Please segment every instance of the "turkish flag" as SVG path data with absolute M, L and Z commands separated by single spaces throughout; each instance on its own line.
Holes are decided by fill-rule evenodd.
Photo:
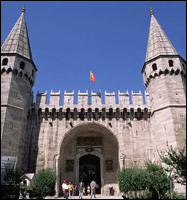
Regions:
M 94 81 L 95 83 L 96 79 L 93 73 L 90 71 L 90 79 L 93 83 Z

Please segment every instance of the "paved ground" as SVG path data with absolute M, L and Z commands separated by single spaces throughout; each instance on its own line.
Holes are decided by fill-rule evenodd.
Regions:
M 95 199 L 124 199 L 120 196 L 110 196 L 96 195 L 96 198 L 92 198 Z M 44 199 L 65 199 L 62 197 L 55 197 L 57 198 L 51 197 L 47 197 Z M 80 197 L 77 196 L 69 198 L 70 199 L 80 199 L 78 198 Z M 90 196 L 84 196 L 83 199 L 91 199 Z

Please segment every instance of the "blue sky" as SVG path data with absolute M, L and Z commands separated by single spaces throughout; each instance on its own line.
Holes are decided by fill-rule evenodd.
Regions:
M 88 91 L 89 75 L 89 69 L 93 72 L 96 77 L 96 82 L 91 83 L 91 89 L 95 92 L 101 90 L 103 95 L 105 90 L 108 92 L 119 91 L 123 92 L 130 91 L 139 92 L 139 89 L 143 94 L 145 89 L 141 72 L 145 59 L 147 44 L 150 21 L 150 7 L 152 7 L 156 18 L 179 54 L 186 60 L 186 1 L 87 1 L 1 1 L 1 46 L 20 15 L 23 5 L 26 4 L 26 19 L 29 35 L 33 59 L 38 69 L 35 83 L 33 90 L 35 96 L 37 91 L 42 92 L 47 90 L 49 94 L 52 89 L 55 93 L 60 90 L 63 95 L 64 89 L 68 92 L 80 90 L 82 92 Z

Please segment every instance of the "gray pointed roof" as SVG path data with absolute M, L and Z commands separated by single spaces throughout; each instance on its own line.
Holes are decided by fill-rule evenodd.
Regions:
M 14 26 L 3 44 L 1 48 L 1 53 L 16 53 L 30 60 L 33 60 L 32 57 L 31 51 L 28 34 L 27 29 L 27 27 L 25 17 L 25 9 L 23 9 L 21 15 Z
M 151 19 L 149 33 L 147 48 L 146 58 L 146 62 L 160 55 L 178 55 L 177 51 L 175 49 L 164 32 L 160 25 L 152 13 Z

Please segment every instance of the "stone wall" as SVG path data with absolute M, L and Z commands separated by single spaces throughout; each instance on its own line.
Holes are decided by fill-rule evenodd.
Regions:
M 101 154 L 103 157 L 103 176 L 102 191 L 106 194 L 108 190 L 107 186 L 110 182 L 117 184 L 116 175 L 116 170 L 123 167 L 144 166 L 146 161 L 153 158 L 153 153 L 155 149 L 153 138 L 150 131 L 150 111 L 145 105 L 141 105 L 141 108 L 126 108 L 122 109 L 118 108 L 114 109 L 115 105 L 112 110 L 103 104 L 102 107 L 94 109 L 90 112 L 89 108 L 83 110 L 75 105 L 70 109 L 62 107 L 57 108 L 50 108 L 50 105 L 44 109 L 38 108 L 36 103 L 30 111 L 28 117 L 28 132 L 27 149 L 25 157 L 29 157 L 28 164 L 28 172 L 34 172 L 43 168 L 53 168 L 59 176 L 59 185 L 61 184 L 62 179 L 66 179 L 74 181 L 77 181 L 75 173 L 65 173 L 66 159 L 72 159 L 76 160 L 76 138 L 86 130 L 85 135 L 97 136 L 97 134 L 101 134 L 104 138 L 103 151 Z M 105 161 L 110 159 L 114 160 L 114 171 L 111 173 L 105 172 Z M 89 134 L 90 128 L 96 131 Z M 56 158 L 57 156 L 60 164 L 56 164 Z M 119 192 L 119 188 L 116 186 L 116 191 Z M 116 140 L 116 143 L 113 144 L 112 140 Z M 59 186 L 58 191 L 60 191 L 60 186 Z M 85 129 L 86 126 L 89 129 Z

